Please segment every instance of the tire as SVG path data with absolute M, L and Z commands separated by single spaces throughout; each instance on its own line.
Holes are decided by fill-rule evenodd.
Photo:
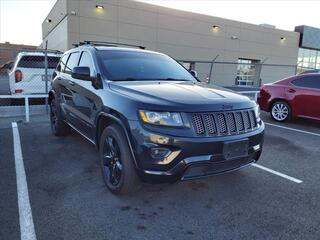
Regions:
M 284 101 L 277 101 L 273 103 L 270 112 L 270 116 L 271 114 L 272 119 L 278 122 L 285 122 L 290 120 L 291 118 L 291 108 L 288 103 L 287 103 Z
M 104 182 L 108 188 L 113 194 L 122 195 L 133 193 L 137 191 L 140 186 L 140 182 L 135 168 L 133 159 L 126 137 L 121 128 L 117 125 L 113 124 L 105 128 L 101 136 L 100 141 L 100 146 L 99 150 L 100 156 L 100 163 L 102 175 Z
M 71 129 L 70 128 L 63 120 L 61 114 L 61 109 L 58 107 L 57 100 L 53 98 L 50 104 L 50 122 L 51 126 L 52 134 L 56 136 L 65 136 L 69 134 Z

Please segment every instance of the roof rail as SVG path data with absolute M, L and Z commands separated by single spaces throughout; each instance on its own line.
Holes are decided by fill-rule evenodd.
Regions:
M 102 46 L 116 47 L 121 46 L 133 47 L 141 49 L 146 49 L 146 47 L 137 45 L 129 44 L 125 43 L 111 42 L 95 41 L 90 41 L 86 40 L 82 42 L 78 42 L 80 43 L 78 44 L 72 44 L 76 46 L 77 45 L 79 46 L 84 45 Z

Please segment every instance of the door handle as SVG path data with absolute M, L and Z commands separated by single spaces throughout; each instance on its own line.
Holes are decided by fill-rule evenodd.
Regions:
M 293 89 L 288 89 L 288 92 L 293 93 L 295 93 L 297 91 Z
M 69 85 L 74 86 L 75 84 L 75 82 L 71 81 L 69 81 Z

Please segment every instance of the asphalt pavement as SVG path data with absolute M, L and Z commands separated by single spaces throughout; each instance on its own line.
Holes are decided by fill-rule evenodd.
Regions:
M 267 115 L 263 114 L 265 122 L 277 125 L 266 125 L 264 151 L 258 164 L 276 172 L 299 179 L 303 183 L 297 183 L 286 178 L 252 166 L 230 173 L 200 180 L 161 185 L 144 185 L 140 191 L 130 196 L 117 197 L 111 194 L 103 184 L 98 163 L 98 156 L 96 148 L 76 133 L 64 138 L 58 138 L 51 135 L 49 124 L 46 117 L 28 124 L 21 122 L 18 126 L 35 231 L 38 240 L 65 239 L 280 239 L 320 239 L 320 214 L 318 210 L 320 206 L 320 151 L 319 147 L 320 136 L 308 134 L 308 132 L 320 134 L 320 123 L 301 120 L 288 124 L 273 123 Z M 0 187 L 0 239 L 20 239 L 20 231 L 14 154 L 11 124 L 2 122 L 0 126 L 0 172 L 1 176 Z M 299 132 L 294 129 L 305 131 Z

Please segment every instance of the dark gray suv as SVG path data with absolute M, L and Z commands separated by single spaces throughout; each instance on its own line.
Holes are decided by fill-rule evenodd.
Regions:
M 235 170 L 258 160 L 262 150 L 264 125 L 259 116 L 259 106 L 248 98 L 223 89 L 213 87 L 198 81 L 196 77 L 167 55 L 142 49 L 95 45 L 90 42 L 65 52 L 56 70 L 49 97 L 51 109 L 50 117 L 53 134 L 59 137 L 68 134 L 71 128 L 79 133 L 98 148 L 100 153 L 102 176 L 108 188 L 114 193 L 126 193 L 134 191 L 139 186 L 140 180 L 151 183 L 168 182 L 193 179 Z

